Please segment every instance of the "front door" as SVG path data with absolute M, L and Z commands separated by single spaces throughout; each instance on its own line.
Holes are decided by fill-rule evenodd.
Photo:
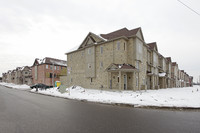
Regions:
M 149 76 L 147 76 L 147 89 L 150 89 L 151 87 L 151 77 Z
M 124 90 L 127 90 L 127 75 L 124 75 Z

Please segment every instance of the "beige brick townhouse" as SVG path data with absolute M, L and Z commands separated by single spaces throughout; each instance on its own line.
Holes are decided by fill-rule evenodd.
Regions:
M 85 88 L 106 89 L 132 90 L 149 89 L 155 89 L 171 87 L 173 83 L 171 77 L 171 58 L 164 58 L 158 51 L 156 42 L 152 43 L 146 44 L 144 40 L 143 34 L 141 28 L 129 30 L 126 28 L 124 28 L 107 34 L 103 34 L 97 35 L 90 32 L 76 50 L 66 53 L 67 57 L 68 72 L 67 75 L 67 86 L 79 85 Z
M 84 40 L 77 50 L 67 53 L 68 68 L 67 83 L 68 86 L 77 85 L 88 88 L 93 88 L 100 89 L 98 88 L 106 89 L 135 90 L 142 89 L 146 89 L 146 73 L 147 51 L 148 47 L 144 41 L 144 39 L 141 28 L 138 28 L 131 30 L 124 28 L 117 31 L 107 34 L 96 35 L 92 33 L 89 33 Z

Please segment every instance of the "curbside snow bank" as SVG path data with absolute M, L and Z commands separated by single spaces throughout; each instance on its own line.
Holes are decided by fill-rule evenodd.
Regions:
M 45 90 L 40 90 L 36 93 L 53 96 L 65 98 L 70 99 L 74 99 L 82 101 L 86 101 L 90 102 L 107 104 L 125 106 L 135 107 L 150 108 L 164 108 L 185 109 L 200 109 L 200 86 L 189 87 L 181 88 L 172 88 L 155 90 L 139 91 L 126 91 L 108 90 L 104 90 L 86 89 L 79 86 L 72 86 L 74 87 L 67 88 L 65 93 L 60 93 L 58 89 L 56 88 L 52 88 Z M 32 88 L 31 92 L 36 92 L 36 90 Z

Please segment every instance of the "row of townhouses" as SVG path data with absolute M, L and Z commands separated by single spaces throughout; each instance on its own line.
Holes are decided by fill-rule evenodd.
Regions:
M 18 84 L 24 84 L 31 85 L 32 81 L 31 71 L 31 67 L 27 66 L 23 66 L 25 67 L 17 67 L 17 68 L 13 70 L 9 70 L 7 73 L 3 73 L 2 76 L 2 81 L 4 82 Z
M 2 76 L 2 81 L 4 82 L 18 84 L 24 84 L 31 85 L 39 83 L 43 83 L 44 84 L 53 86 L 55 81 L 59 81 L 60 80 L 60 76 L 62 76 L 66 75 L 67 67 L 67 62 L 62 60 L 47 57 L 43 59 L 40 59 L 36 58 L 32 66 L 31 67 L 27 66 L 23 67 L 17 67 L 17 68 L 13 70 L 9 70 L 7 73 L 3 73 Z
M 188 75 L 184 70 L 180 70 L 178 64 L 172 61 L 171 57 L 164 57 L 158 50 L 156 42 L 150 43 L 145 42 L 141 28 L 129 30 L 126 28 L 124 28 L 107 34 L 103 34 L 97 35 L 90 32 L 86 37 L 81 44 L 76 50 L 66 53 L 67 57 L 67 76 L 66 83 L 67 87 L 75 85 L 81 86 L 85 88 L 106 89 L 132 90 L 153 89 L 165 88 L 180 87 L 185 87 L 192 86 L 193 81 L 193 77 Z

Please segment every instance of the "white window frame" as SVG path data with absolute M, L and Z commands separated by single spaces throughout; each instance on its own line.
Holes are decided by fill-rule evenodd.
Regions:
M 120 50 L 120 41 L 117 41 L 117 50 Z
M 91 48 L 88 49 L 88 54 L 91 54 Z
M 138 50 L 139 54 L 143 54 L 143 47 L 142 49 L 143 44 L 141 43 L 136 44 L 138 45 Z
M 103 46 L 100 46 L 100 53 L 103 54 Z
M 48 65 L 46 65 L 46 69 L 48 69 Z
M 136 68 L 139 69 L 139 61 L 136 61 Z

